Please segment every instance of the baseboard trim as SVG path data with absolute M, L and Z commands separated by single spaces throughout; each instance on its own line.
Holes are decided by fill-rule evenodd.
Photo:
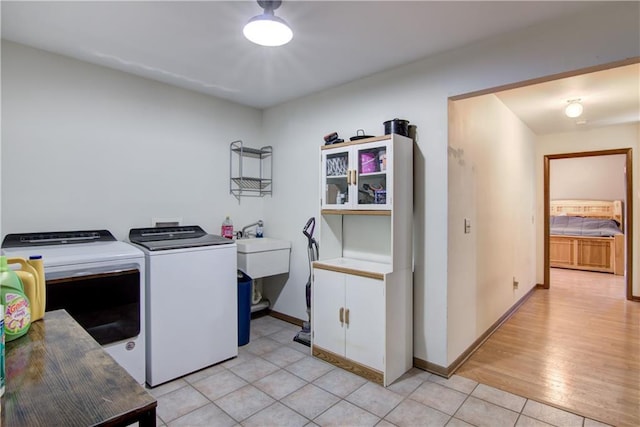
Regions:
M 384 373 L 351 360 L 319 347 L 313 345 L 312 350 L 312 355 L 326 362 L 360 376 L 371 381 L 384 386 Z
M 478 338 L 452 363 L 446 367 L 439 365 L 414 357 L 414 366 L 434 374 L 447 378 L 451 377 L 455 372 L 505 321 L 507 321 L 517 310 L 533 293 L 541 285 L 537 285 L 533 287 L 522 297 L 504 314 L 495 322 Z
M 303 320 L 272 310 L 269 310 L 269 315 L 273 317 L 284 321 L 298 326 L 301 327 L 303 326 Z
M 447 378 L 451 375 L 448 374 L 447 368 L 415 357 L 414 356 L 413 361 L 414 366 L 418 368 L 440 376 Z

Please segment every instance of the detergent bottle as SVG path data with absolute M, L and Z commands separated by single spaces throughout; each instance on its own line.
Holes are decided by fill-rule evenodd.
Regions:
M 5 387 L 5 350 L 4 327 L 4 308 L 2 304 L 0 304 L 0 397 L 4 395 Z
M 0 302 L 4 307 L 4 329 L 6 341 L 11 341 L 24 335 L 29 329 L 31 322 L 31 313 L 29 300 L 25 294 L 23 286 L 21 281 L 15 272 L 8 267 L 6 256 L 0 256 Z
M 27 260 L 23 258 L 8 258 L 7 262 L 9 265 L 16 264 L 20 264 L 21 268 L 18 270 L 14 270 L 17 275 L 20 279 L 23 285 L 25 293 L 29 301 L 31 309 L 31 322 L 39 320 L 44 317 L 45 307 L 45 287 L 44 270 L 42 256 L 38 255 L 33 255 Z
M 43 318 L 46 306 L 46 284 L 44 268 L 44 263 L 43 259 L 41 255 L 32 255 L 29 257 L 28 264 L 34 268 L 37 274 L 37 290 L 36 294 L 38 298 L 38 309 L 37 316 L 36 320 Z M 33 309 L 32 311 L 32 317 L 33 315 Z

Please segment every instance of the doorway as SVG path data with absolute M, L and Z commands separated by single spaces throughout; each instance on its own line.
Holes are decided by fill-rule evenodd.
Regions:
M 618 149 L 596 151 L 548 155 L 544 155 L 544 277 L 543 288 L 550 289 L 550 224 L 551 190 L 550 182 L 551 160 L 559 159 L 582 158 L 600 156 L 616 155 L 621 154 L 625 156 L 625 180 L 624 184 L 625 188 L 625 202 L 623 207 L 624 225 L 624 253 L 626 300 L 633 300 L 632 289 L 632 263 L 629 261 L 633 259 L 632 235 L 633 237 L 633 191 L 632 168 L 632 148 Z

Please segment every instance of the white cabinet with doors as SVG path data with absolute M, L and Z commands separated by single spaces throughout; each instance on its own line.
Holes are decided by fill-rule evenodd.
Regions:
M 380 137 L 368 139 L 365 143 L 357 141 L 322 147 L 322 199 L 321 204 L 323 209 L 364 209 L 381 210 L 390 209 L 393 197 L 393 175 L 387 165 L 393 165 L 393 152 L 391 148 L 391 138 Z
M 413 143 L 410 139 L 396 135 L 378 137 L 321 148 L 321 178 L 322 194 L 320 224 L 320 259 L 313 263 L 312 300 L 312 355 L 387 387 L 413 365 L 412 241 L 413 189 L 412 155 Z M 367 164 L 376 160 L 377 166 Z M 335 193 L 345 194 L 344 199 Z M 344 159 L 333 163 L 332 159 Z
M 314 274 L 316 283 L 314 305 L 315 320 L 314 333 L 314 345 L 342 357 L 358 363 L 351 369 L 373 381 L 382 383 L 384 366 L 385 306 L 384 278 L 372 278 L 354 274 L 348 274 L 316 268 Z

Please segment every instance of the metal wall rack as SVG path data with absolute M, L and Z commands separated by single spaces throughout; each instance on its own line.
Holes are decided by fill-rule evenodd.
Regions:
M 242 196 L 249 197 L 259 197 L 272 194 L 272 146 L 265 146 L 258 149 L 246 147 L 240 139 L 230 144 L 230 194 L 234 195 L 239 201 Z

